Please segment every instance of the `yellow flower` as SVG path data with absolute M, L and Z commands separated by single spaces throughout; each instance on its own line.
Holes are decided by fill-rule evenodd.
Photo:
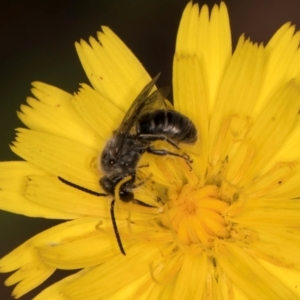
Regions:
M 104 26 L 98 36 L 99 42 L 91 38 L 88 44 L 82 40 L 76 47 L 82 64 L 93 87 L 84 84 L 77 95 L 73 96 L 54 87 L 38 82 L 33 83 L 33 95 L 21 109 L 19 117 L 29 129 L 19 129 L 12 150 L 26 161 L 0 163 L 0 208 L 29 216 L 69 220 L 32 238 L 0 260 L 0 272 L 16 271 L 6 281 L 7 285 L 17 284 L 13 293 L 17 298 L 39 285 L 57 269 L 82 269 L 44 290 L 35 299 L 213 299 L 300 299 L 299 249 L 300 243 L 300 126 L 300 53 L 299 49 L 300 35 L 290 24 L 283 25 L 265 46 L 255 44 L 241 36 L 233 55 L 227 10 L 224 3 L 214 7 L 210 14 L 206 5 L 199 11 L 198 5 L 189 3 L 184 11 L 179 28 L 174 59 L 173 81 L 174 109 L 191 118 L 198 130 L 198 140 L 194 146 L 181 144 L 181 151 L 189 154 L 193 160 L 192 171 L 182 158 L 144 154 L 140 162 L 150 167 L 137 169 L 137 176 L 143 184 L 134 189 L 135 198 L 150 206 L 116 200 L 115 216 L 122 242 L 127 255 L 123 257 L 117 244 L 109 212 L 111 197 L 97 197 L 63 183 L 58 177 L 95 192 L 103 193 L 99 183 L 102 174 L 98 167 L 100 154 L 132 102 L 151 79 L 137 59 L 112 31 Z M 160 146 L 166 147 L 165 142 L 160 142 Z

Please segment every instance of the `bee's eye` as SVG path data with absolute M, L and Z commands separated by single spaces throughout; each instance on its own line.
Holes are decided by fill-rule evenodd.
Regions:
M 110 165 L 114 165 L 116 161 L 113 159 L 112 159 L 109 161 Z

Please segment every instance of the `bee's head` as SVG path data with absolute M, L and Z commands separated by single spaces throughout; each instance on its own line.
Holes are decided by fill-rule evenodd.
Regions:
M 127 136 L 126 140 L 124 140 L 124 144 L 122 146 L 119 150 L 115 148 L 115 137 L 108 141 L 105 147 L 102 152 L 100 162 L 102 170 L 107 176 L 112 177 L 119 177 L 118 174 L 130 173 L 134 173 L 136 169 L 139 160 L 141 156 L 141 145 L 140 141 L 136 140 L 131 136 Z
M 121 180 L 129 175 L 132 175 L 132 179 L 126 182 L 120 187 L 120 191 L 119 195 L 121 200 L 125 202 L 129 202 L 133 200 L 134 198 L 134 194 L 132 193 L 132 189 L 134 186 L 135 174 L 123 174 L 119 176 L 103 176 L 100 180 L 100 184 L 101 186 L 105 191 L 106 192 L 111 195 L 114 195 L 116 186 L 119 182 Z

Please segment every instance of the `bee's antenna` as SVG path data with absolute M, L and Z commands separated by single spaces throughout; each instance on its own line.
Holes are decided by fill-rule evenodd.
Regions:
M 58 175 L 58 179 L 63 183 L 76 189 L 89 194 L 96 196 L 104 196 L 102 197 L 108 196 L 108 194 L 102 193 L 97 192 L 86 188 L 69 181 L 59 176 Z
M 117 224 L 115 219 L 114 210 L 115 199 L 114 198 L 111 202 L 111 208 L 110 210 L 111 216 L 113 227 L 118 244 L 119 247 L 121 252 L 125 257 L 126 255 L 126 253 L 123 247 L 122 243 L 118 229 Z
M 132 180 L 132 176 L 126 176 L 126 177 L 119 181 L 115 188 L 114 193 L 114 198 L 111 203 L 111 208 L 110 210 L 113 227 L 118 244 L 120 250 L 122 254 L 126 256 L 126 253 L 123 247 L 120 235 L 118 229 L 115 217 L 114 210 L 115 199 L 119 201 L 120 200 L 120 189 L 124 183 L 128 182 L 128 181 Z

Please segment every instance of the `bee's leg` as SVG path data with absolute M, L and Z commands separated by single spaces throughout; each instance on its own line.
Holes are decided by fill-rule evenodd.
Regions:
M 179 150 L 180 149 L 177 143 L 170 139 L 165 136 L 167 135 L 159 134 L 140 134 L 136 137 L 141 140 L 152 141 L 160 140 L 168 142 L 171 145 L 175 148 Z
M 166 155 L 170 155 L 180 157 L 184 159 L 185 160 L 187 164 L 190 168 L 192 171 L 191 163 L 193 162 L 190 158 L 188 154 L 185 153 L 181 154 L 176 153 L 163 149 L 156 149 L 150 146 L 146 149 L 147 152 L 156 155 L 164 156 Z

